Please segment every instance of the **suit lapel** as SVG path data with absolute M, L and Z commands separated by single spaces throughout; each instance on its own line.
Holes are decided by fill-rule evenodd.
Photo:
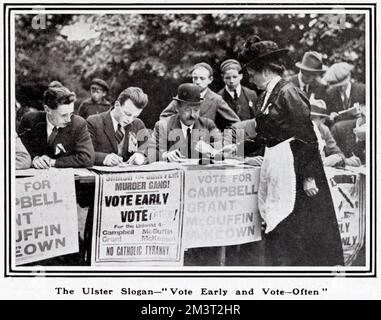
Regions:
M 42 139 L 41 143 L 47 144 L 47 123 L 45 118 L 45 121 L 42 121 L 38 123 L 35 125 L 37 135 L 36 133 L 36 135 Z
M 36 147 L 41 150 L 42 148 L 42 154 L 47 153 L 49 149 L 47 142 L 47 118 L 46 120 L 47 115 L 46 112 L 41 112 L 39 116 L 38 122 L 34 125 L 34 128 L 30 128 L 33 130 L 33 139 L 36 143 Z
M 206 94 L 204 95 L 204 99 L 201 106 L 201 116 L 204 116 L 207 112 L 209 108 L 210 108 L 212 104 L 210 103 L 211 99 L 210 89 L 208 87 L 206 90 Z
M 249 98 L 248 89 L 245 87 L 241 86 L 241 95 L 246 99 L 248 108 L 249 108 L 251 117 L 254 117 L 255 112 L 254 105 L 250 97 Z
M 117 142 L 115 137 L 115 133 L 113 123 L 112 121 L 110 112 L 107 112 L 103 118 L 103 129 L 111 144 L 113 148 L 115 153 L 118 153 L 118 149 Z
M 270 104 L 274 102 L 275 98 L 277 97 L 280 90 L 284 85 L 286 82 L 286 81 L 282 79 L 278 81 L 278 82 L 275 86 L 270 94 L 270 95 L 266 103 L 266 105 L 263 109 L 262 113 L 263 113 L 268 109 Z M 266 92 L 263 93 L 266 94 Z M 264 100 L 264 97 L 263 98 Z

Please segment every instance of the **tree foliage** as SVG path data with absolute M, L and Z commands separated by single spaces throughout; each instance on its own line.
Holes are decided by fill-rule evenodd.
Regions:
M 148 107 L 141 116 L 151 128 L 162 110 L 176 93 L 177 84 L 190 80 L 189 69 L 197 62 L 204 61 L 212 65 L 215 71 L 215 80 L 211 89 L 218 90 L 223 86 L 219 73 L 219 64 L 227 58 L 237 58 L 238 50 L 248 36 L 258 34 L 263 39 L 276 41 L 280 47 L 288 47 L 290 51 L 289 69 L 296 71 L 294 63 L 302 58 L 304 52 L 308 50 L 316 50 L 324 54 L 326 64 L 344 60 L 352 63 L 356 66 L 354 77 L 364 81 L 365 51 L 365 22 L 364 15 L 345 15 L 345 23 L 338 23 L 334 15 L 257 14 L 119 14 L 105 15 L 86 15 L 85 18 L 98 34 L 95 38 L 78 41 L 70 41 L 59 34 L 64 24 L 74 24 L 85 16 L 71 15 L 54 15 L 50 17 L 50 27 L 43 32 L 34 30 L 28 26 L 30 15 L 18 16 L 16 20 L 16 59 L 17 95 L 23 97 L 23 88 L 31 85 L 41 89 L 52 80 L 59 80 L 76 91 L 80 101 L 84 98 L 92 78 L 98 76 L 108 81 L 111 87 L 109 98 L 113 101 L 122 89 L 132 85 L 141 87 L 149 94 L 150 100 Z

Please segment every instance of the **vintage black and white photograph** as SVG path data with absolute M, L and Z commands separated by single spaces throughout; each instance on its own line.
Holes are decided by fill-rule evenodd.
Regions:
M 189 282 L 198 277 L 218 276 L 221 282 L 243 276 L 246 280 L 276 276 L 341 278 L 374 277 L 377 256 L 375 251 L 376 127 L 376 46 L 375 4 L 347 3 L 341 5 L 276 3 L 263 4 L 215 3 L 154 3 L 4 4 L 3 8 L 4 26 L 4 188 L 4 276 L 12 278 L 87 276 L 98 280 L 104 276 L 173 276 Z

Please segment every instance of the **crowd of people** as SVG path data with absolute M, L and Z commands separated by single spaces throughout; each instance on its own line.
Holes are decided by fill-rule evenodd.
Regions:
M 288 49 L 280 48 L 272 41 L 264 41 L 255 36 L 248 39 L 240 51 L 239 58 L 225 60 L 220 67 L 225 86 L 217 94 L 208 87 L 213 81 L 213 68 L 205 62 L 196 63 L 191 70 L 192 83 L 183 83 L 178 87 L 177 94 L 163 111 L 153 130 L 148 130 L 138 117 L 148 103 L 148 96 L 139 87 L 129 87 L 122 91 L 112 105 L 106 99 L 109 87 L 102 79 L 93 79 L 90 89 L 90 98 L 80 104 L 78 114 L 74 114 L 75 94 L 56 80 L 52 82 L 43 94 L 43 110 L 25 113 L 17 126 L 16 169 L 32 167 L 37 169 L 90 167 L 94 165 L 117 166 L 122 163 L 141 165 L 157 161 L 180 162 L 190 158 L 244 158 L 247 163 L 261 166 L 260 186 L 258 195 L 260 212 L 266 225 L 266 254 L 269 258 L 267 265 L 343 265 L 341 242 L 333 205 L 323 166 L 359 166 L 365 163 L 365 85 L 354 81 L 351 77 L 352 66 L 345 62 L 336 63 L 329 67 L 323 65 L 321 54 L 311 51 L 305 53 L 301 61 L 296 63 L 299 73 L 287 79 L 284 75 L 284 59 Z M 252 90 L 242 85 L 243 71 L 247 73 L 259 91 Z

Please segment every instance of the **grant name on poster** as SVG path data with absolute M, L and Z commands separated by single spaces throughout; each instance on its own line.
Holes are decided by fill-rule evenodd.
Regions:
M 257 196 L 259 172 L 254 167 L 242 170 L 214 170 L 204 171 L 204 170 L 193 172 L 186 181 L 185 224 L 184 236 L 186 241 L 185 246 L 190 248 L 195 247 L 220 246 L 240 244 L 255 241 L 261 240 L 260 220 L 257 203 Z

